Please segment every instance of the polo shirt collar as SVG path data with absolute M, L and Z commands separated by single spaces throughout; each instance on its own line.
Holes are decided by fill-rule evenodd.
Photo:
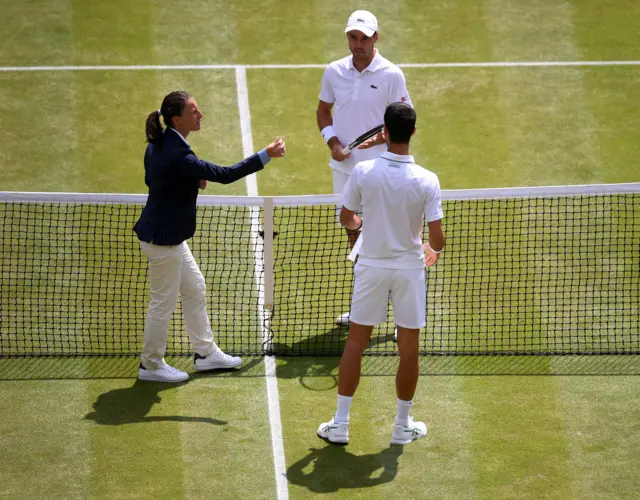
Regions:
M 380 156 L 388 160 L 401 162 L 408 163 L 414 163 L 414 157 L 411 155 L 399 155 L 392 153 L 388 151 L 386 151 Z
M 380 53 L 378 49 L 374 49 L 375 53 L 374 57 L 371 62 L 363 71 L 367 71 L 374 72 L 380 68 L 383 62 Z M 352 69 L 357 71 L 353 63 L 353 56 L 348 59 L 348 69 L 350 70 Z
M 174 128 L 172 127 L 168 127 L 168 130 L 171 130 L 176 133 L 189 148 L 190 148 L 190 144 L 187 141 L 185 137 L 183 137 L 181 133 Z

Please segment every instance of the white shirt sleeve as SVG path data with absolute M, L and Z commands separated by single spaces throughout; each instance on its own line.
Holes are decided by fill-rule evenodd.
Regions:
M 426 198 L 424 210 L 424 215 L 427 222 L 431 222 L 439 220 L 443 218 L 443 214 L 439 181 L 436 175 L 434 175 L 434 180 L 430 182 L 425 179 L 424 186 L 425 198 Z
M 331 81 L 331 77 L 332 69 L 330 65 L 325 71 L 322 80 L 321 88 L 319 96 L 319 99 L 324 102 L 331 103 L 335 103 L 335 97 L 332 86 Z
M 400 69 L 398 72 L 393 73 L 393 79 L 390 87 L 389 104 L 397 102 L 403 102 L 413 107 L 406 85 L 406 81 L 403 73 Z
M 362 199 L 358 183 L 360 167 L 358 163 L 353 169 L 345 186 L 342 195 L 342 205 L 353 212 L 360 210 L 362 203 Z

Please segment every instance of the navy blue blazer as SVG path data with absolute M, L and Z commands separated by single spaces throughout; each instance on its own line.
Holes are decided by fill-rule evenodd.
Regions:
M 221 167 L 203 160 L 198 159 L 184 139 L 174 129 L 166 129 L 162 145 L 148 144 L 144 157 L 145 175 L 145 182 L 149 189 L 148 199 L 140 217 L 133 229 L 141 241 L 161 245 L 177 245 L 194 236 L 196 225 L 196 204 L 199 188 L 199 181 L 204 180 L 226 184 L 231 183 L 264 168 L 261 158 L 257 153 L 230 167 Z

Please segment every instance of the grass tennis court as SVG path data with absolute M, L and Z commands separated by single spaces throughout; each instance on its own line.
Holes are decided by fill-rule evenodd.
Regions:
M 429 425 L 428 438 L 403 448 L 388 448 L 393 415 L 395 358 L 372 357 L 364 360 L 364 376 L 352 410 L 352 443 L 343 449 L 329 446 L 315 436 L 315 428 L 334 410 L 338 357 L 278 358 L 277 377 L 288 498 L 606 499 L 633 499 L 639 489 L 640 362 L 636 356 L 462 357 L 424 357 L 414 413 Z M 640 61 L 640 8 L 636 2 L 467 0 L 338 2 L 230 1 L 153 2 L 136 0 L 95 3 L 78 0 L 0 2 L 5 35 L 0 43 L 0 67 L 102 65 L 323 64 L 347 54 L 342 30 L 350 11 L 365 7 L 379 16 L 381 53 L 395 63 L 451 63 L 525 61 Z M 265 372 L 263 358 L 248 358 L 238 372 L 193 377 L 181 387 L 136 383 L 137 358 L 0 359 L 0 498 L 58 499 L 145 498 L 276 499 L 277 494 Z M 419 122 L 412 148 L 418 162 L 438 173 L 444 189 L 640 181 L 639 104 L 634 97 L 640 81 L 640 65 L 617 66 L 413 67 L 404 69 Z M 126 70 L 82 71 L 0 71 L 0 173 L 0 190 L 143 193 L 143 121 L 168 91 L 181 87 L 193 93 L 205 114 L 202 131 L 189 138 L 198 156 L 229 165 L 243 157 L 235 69 Z M 323 194 L 332 190 L 326 151 L 317 131 L 315 113 L 322 68 L 283 69 L 253 68 L 246 69 L 253 141 L 257 150 L 278 134 L 287 136 L 287 156 L 257 175 L 260 195 Z M 246 195 L 244 181 L 228 186 L 210 185 L 206 194 Z M 201 268 L 216 293 L 234 293 L 217 282 L 216 269 Z M 176 358 L 175 366 L 191 371 L 189 358 Z M 97 318 L 91 318 L 97 332 L 110 329 Z M 47 231 L 34 229 L 33 238 L 44 238 Z

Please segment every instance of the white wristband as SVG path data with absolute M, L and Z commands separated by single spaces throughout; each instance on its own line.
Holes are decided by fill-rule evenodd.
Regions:
M 332 137 L 336 137 L 334 130 L 332 125 L 330 125 L 321 130 L 321 134 L 325 142 L 328 143 L 328 142 Z
M 444 249 L 444 247 L 441 249 L 437 251 L 432 248 L 429 241 L 428 243 L 427 241 L 427 245 L 432 252 L 436 254 L 440 254 Z

